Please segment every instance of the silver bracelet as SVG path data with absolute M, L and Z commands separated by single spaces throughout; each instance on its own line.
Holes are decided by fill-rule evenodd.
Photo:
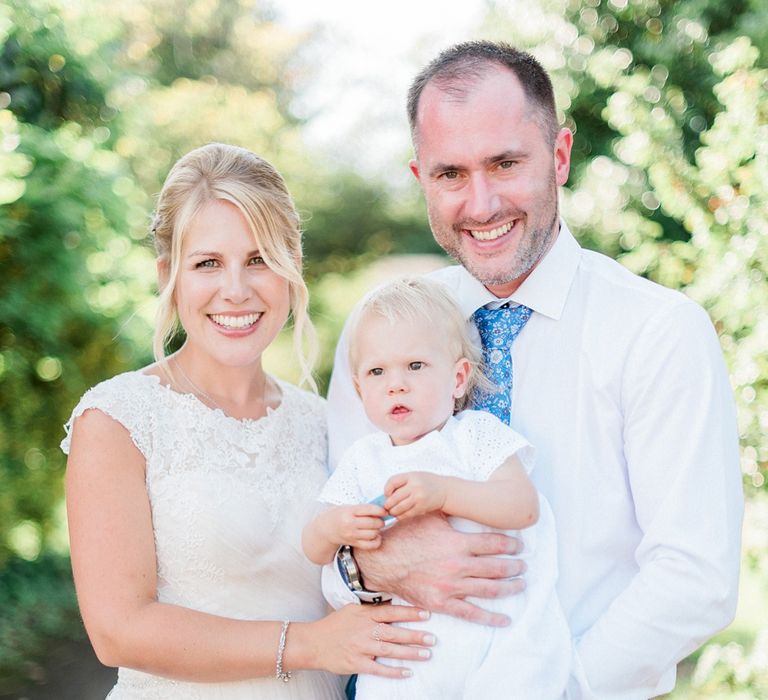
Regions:
M 291 677 L 291 673 L 283 670 L 283 658 L 286 642 L 287 633 L 290 622 L 287 618 L 283 622 L 278 646 L 276 663 L 275 678 L 284 682 L 288 682 Z

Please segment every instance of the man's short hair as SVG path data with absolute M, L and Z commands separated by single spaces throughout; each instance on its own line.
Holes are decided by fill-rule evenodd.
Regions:
M 558 122 L 552 84 L 547 72 L 532 55 L 503 42 L 473 41 L 457 44 L 443 51 L 416 76 L 408 92 L 407 111 L 413 143 L 417 149 L 417 119 L 420 97 L 427 84 L 434 83 L 438 88 L 461 99 L 477 80 L 485 76 L 490 69 L 496 66 L 504 67 L 513 72 L 519 81 L 528 100 L 534 116 L 550 143 L 554 144 L 558 129 Z

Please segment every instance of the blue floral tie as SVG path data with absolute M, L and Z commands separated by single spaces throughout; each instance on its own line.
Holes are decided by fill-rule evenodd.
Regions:
M 496 309 L 489 309 L 482 307 L 474 313 L 473 319 L 478 329 L 482 343 L 486 376 L 499 390 L 481 394 L 473 404 L 474 409 L 487 411 L 495 415 L 506 424 L 510 424 L 511 412 L 512 378 L 512 358 L 511 349 L 512 343 L 532 315 L 532 310 L 526 306 L 520 305 L 511 308 L 506 304 Z

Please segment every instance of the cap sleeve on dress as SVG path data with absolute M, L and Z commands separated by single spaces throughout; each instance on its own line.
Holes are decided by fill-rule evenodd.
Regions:
M 465 456 L 463 462 L 471 468 L 472 473 L 471 478 L 479 480 L 487 480 L 491 475 L 509 456 L 516 455 L 528 474 L 532 471 L 535 459 L 535 450 L 527 439 L 502 422 L 493 415 L 483 411 L 468 410 L 456 415 L 456 441 L 460 450 Z
M 128 432 L 134 444 L 146 458 L 150 450 L 150 428 L 153 417 L 153 404 L 156 404 L 156 396 L 153 401 L 153 392 L 157 384 L 157 378 L 138 372 L 131 372 L 114 377 L 99 384 L 87 391 L 76 406 L 64 427 L 66 434 L 60 445 L 63 452 L 69 455 L 73 422 L 86 411 L 92 409 L 98 409 L 122 425 Z

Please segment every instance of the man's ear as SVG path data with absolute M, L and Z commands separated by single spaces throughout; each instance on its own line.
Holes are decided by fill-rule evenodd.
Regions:
M 168 259 L 163 256 L 156 259 L 156 264 L 158 283 L 158 291 L 162 293 L 169 281 L 170 275 L 170 268 Z
M 568 128 L 562 128 L 557 135 L 554 150 L 554 161 L 556 180 L 558 186 L 562 186 L 566 184 L 569 176 L 570 167 L 571 151 L 573 143 L 573 134 Z
M 409 167 L 412 173 L 416 179 L 420 182 L 420 174 L 418 162 L 416 159 L 411 159 L 409 162 Z

